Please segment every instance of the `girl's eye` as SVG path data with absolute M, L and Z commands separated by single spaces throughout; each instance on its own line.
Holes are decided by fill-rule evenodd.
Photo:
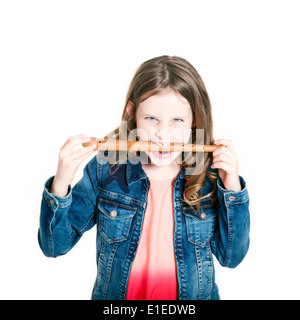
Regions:
M 183 122 L 183 119 L 175 118 L 177 119 L 172 119 L 176 122 Z
M 157 119 L 153 117 L 146 117 L 145 119 L 152 121 L 155 121 Z

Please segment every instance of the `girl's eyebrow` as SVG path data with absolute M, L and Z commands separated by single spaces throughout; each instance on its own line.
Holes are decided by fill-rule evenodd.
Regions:
M 143 113 L 142 116 L 154 117 L 158 117 L 155 115 L 151 114 Z
M 156 115 L 146 113 L 142 113 L 144 114 L 141 114 L 141 116 L 146 117 L 151 117 L 158 118 L 158 116 Z M 184 119 L 188 117 L 184 115 L 177 115 L 175 116 L 169 117 L 173 119 L 177 119 L 179 118 Z

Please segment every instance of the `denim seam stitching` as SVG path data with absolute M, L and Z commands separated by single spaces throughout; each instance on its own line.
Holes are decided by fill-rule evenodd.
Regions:
M 232 220 L 231 212 L 230 208 L 227 207 L 227 211 L 228 233 L 228 237 L 227 244 L 226 253 L 224 261 L 224 266 L 228 267 L 230 263 L 231 256 L 232 250 L 232 242 L 233 234 L 232 229 L 233 231 Z
M 108 259 L 107 267 L 107 271 L 106 275 L 105 280 L 103 291 L 104 298 L 106 299 L 108 287 L 109 287 L 110 279 L 112 270 L 113 260 L 114 262 L 114 257 L 118 247 L 118 243 L 115 243 L 113 246 Z

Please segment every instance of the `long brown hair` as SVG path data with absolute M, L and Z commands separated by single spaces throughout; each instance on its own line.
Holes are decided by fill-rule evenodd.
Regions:
M 115 136 L 116 138 L 134 140 L 130 136 L 136 127 L 135 117 L 139 104 L 148 98 L 159 93 L 166 88 L 170 88 L 184 97 L 189 103 L 191 107 L 193 115 L 193 124 L 191 138 L 191 143 L 196 143 L 196 129 L 204 129 L 204 144 L 212 144 L 214 140 L 213 137 L 213 125 L 210 100 L 203 81 L 196 69 L 186 60 L 180 57 L 174 56 L 160 56 L 144 62 L 137 70 L 130 84 L 125 103 L 120 126 L 105 137 Z M 196 206 L 199 211 L 201 199 L 211 196 L 215 190 L 217 175 L 207 170 L 212 157 L 211 153 L 202 154 L 199 153 L 192 155 L 196 157 L 203 156 L 201 170 L 197 173 L 197 168 L 194 169 L 196 174 L 186 175 L 186 180 L 185 189 L 183 195 L 184 199 L 191 207 Z M 202 189 L 205 183 L 206 175 L 213 182 L 213 191 L 202 197 Z M 133 104 L 133 110 L 130 115 L 126 112 L 126 107 L 129 103 Z M 187 161 L 183 161 L 182 166 L 188 166 Z

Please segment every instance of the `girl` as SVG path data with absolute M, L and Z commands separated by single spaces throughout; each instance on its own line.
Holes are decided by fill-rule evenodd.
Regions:
M 249 198 L 245 183 L 238 173 L 238 159 L 231 141 L 223 139 L 214 141 L 210 101 L 201 77 L 189 62 L 179 57 L 162 56 L 144 62 L 136 72 L 130 85 L 120 126 L 106 137 L 149 141 L 161 145 L 173 143 L 197 143 L 197 130 L 202 129 L 204 144 L 215 144 L 221 146 L 212 153 L 187 154 L 172 152 L 139 152 L 129 159 L 129 153 L 115 151 L 115 161 L 105 153 L 99 154 L 90 161 L 85 168 L 83 177 L 74 188 L 70 186 L 79 165 L 94 152 L 95 145 L 74 150 L 78 145 L 90 141 L 89 137 L 82 135 L 70 137 L 60 150 L 57 174 L 45 183 L 41 207 L 40 226 L 38 236 L 40 247 L 46 256 L 55 257 L 67 253 L 87 230 L 97 224 L 97 261 L 98 271 L 91 299 L 219 299 L 213 262 L 213 253 L 222 266 L 234 268 L 244 259 L 249 246 Z

